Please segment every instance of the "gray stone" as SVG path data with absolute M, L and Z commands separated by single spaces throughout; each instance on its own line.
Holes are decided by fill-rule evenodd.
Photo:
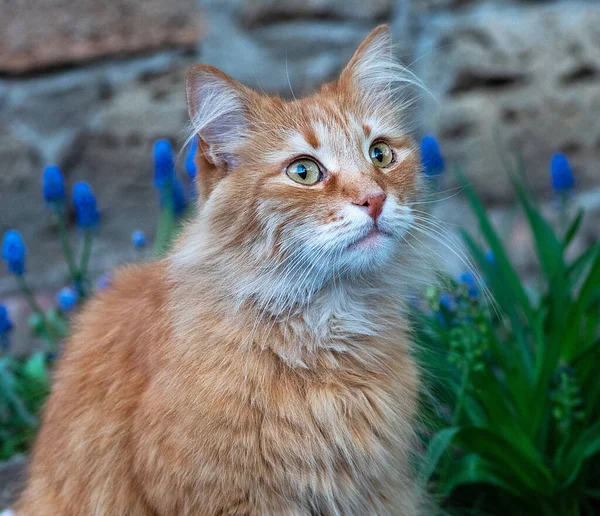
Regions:
M 252 88 L 277 93 L 289 98 L 309 93 L 323 82 L 335 78 L 362 40 L 380 21 L 392 21 L 393 12 L 398 14 L 394 27 L 398 33 L 405 33 L 405 15 L 408 11 L 408 2 L 393 2 L 386 0 L 372 2 L 350 1 L 275 2 L 267 0 L 256 2 L 231 2 L 205 1 L 203 11 L 210 21 L 211 29 L 203 40 L 202 53 L 203 62 L 216 66 Z
M 8 508 L 16 499 L 24 484 L 27 462 L 26 456 L 16 456 L 9 460 L 0 464 L 0 510 Z
M 368 20 L 373 22 L 388 19 L 391 14 L 394 2 L 390 0 L 371 0 L 367 1 L 359 0 L 288 0 L 284 2 L 277 0 L 256 0 L 243 3 L 238 13 L 242 23 L 250 27 L 255 27 L 292 19 L 317 20 L 325 18 L 334 19 L 349 19 Z
M 166 3 L 161 0 L 147 0 L 140 2 L 133 0 L 79 0 L 75 1 L 49 0 L 42 2 L 33 2 L 26 0 L 2 1 L 0 23 L 0 73 L 17 74 L 45 68 L 83 62 L 108 56 L 131 54 L 175 46 L 194 47 L 200 38 L 200 27 L 197 2 L 193 0 L 172 0 Z
M 526 166 L 526 176 L 534 191 L 544 194 L 550 191 L 549 164 L 553 152 L 565 152 L 572 163 L 580 189 L 598 184 L 600 152 L 600 52 L 600 4 L 567 3 L 558 5 L 521 8 L 483 8 L 458 17 L 437 19 L 434 36 L 422 44 L 418 51 L 425 57 L 418 62 L 420 74 L 438 99 L 437 103 L 427 102 L 420 116 L 424 129 L 440 136 L 443 148 L 449 160 L 458 162 L 465 168 L 478 189 L 489 202 L 506 202 L 513 197 L 508 176 L 501 163 L 512 153 L 521 155 Z

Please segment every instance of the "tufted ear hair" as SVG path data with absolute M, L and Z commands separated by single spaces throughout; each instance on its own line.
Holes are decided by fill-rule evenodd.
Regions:
M 247 110 L 251 92 L 240 83 L 212 66 L 204 65 L 196 65 L 191 68 L 187 75 L 186 88 L 188 109 L 193 131 L 199 138 L 199 148 L 204 154 L 205 159 L 211 164 L 225 172 L 237 165 L 237 149 L 247 133 L 248 124 Z
M 347 87 L 351 87 L 367 98 L 368 102 L 375 100 L 389 100 L 394 97 L 399 87 L 407 84 L 420 85 L 419 80 L 408 70 L 394 59 L 392 38 L 388 25 L 380 25 L 371 32 L 361 44 L 341 74 L 340 83 Z

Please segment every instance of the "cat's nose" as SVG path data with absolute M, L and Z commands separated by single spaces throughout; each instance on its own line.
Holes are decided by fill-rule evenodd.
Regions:
M 353 201 L 353 204 L 365 209 L 371 218 L 376 222 L 382 211 L 384 203 L 386 199 L 386 194 L 382 190 L 378 190 L 378 191 L 366 193 L 359 197 L 357 200 Z

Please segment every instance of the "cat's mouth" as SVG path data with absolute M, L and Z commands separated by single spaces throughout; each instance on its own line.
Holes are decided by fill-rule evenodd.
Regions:
M 348 246 L 348 250 L 361 249 L 371 249 L 375 248 L 388 238 L 392 237 L 391 233 L 387 231 L 383 230 L 377 226 L 373 226 L 369 231 L 352 242 Z

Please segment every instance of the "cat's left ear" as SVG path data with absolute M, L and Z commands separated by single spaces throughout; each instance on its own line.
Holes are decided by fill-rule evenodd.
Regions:
M 359 47 L 341 74 L 340 83 L 347 87 L 352 87 L 370 96 L 377 95 L 391 95 L 393 84 L 401 65 L 395 62 L 393 55 L 393 46 L 391 34 L 387 25 L 380 25 L 371 32 Z
M 199 146 L 204 154 L 205 159 L 223 174 L 235 167 L 238 160 L 236 151 L 244 137 L 248 124 L 247 115 L 250 98 L 252 92 L 240 83 L 214 67 L 206 65 L 195 65 L 188 73 L 186 83 L 186 90 L 189 115 L 195 132 L 199 138 Z

